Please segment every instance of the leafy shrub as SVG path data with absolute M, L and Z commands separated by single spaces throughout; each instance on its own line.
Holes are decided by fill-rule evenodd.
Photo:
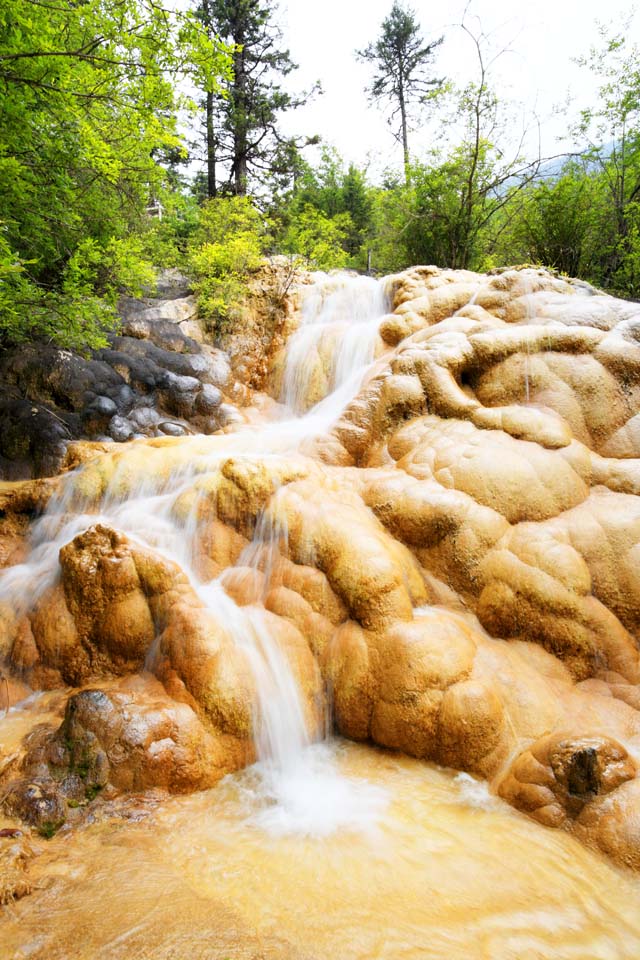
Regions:
M 200 314 L 216 336 L 226 333 L 239 311 L 249 276 L 260 266 L 266 241 L 266 228 L 259 213 L 247 197 L 227 197 L 210 200 L 201 208 L 200 221 L 189 246 L 188 269 L 194 278 Z
M 97 294 L 105 299 L 109 305 L 115 305 L 120 294 L 125 293 L 138 296 L 155 287 L 156 275 L 153 265 L 144 257 L 142 240 L 138 237 L 129 237 L 120 239 L 113 238 L 103 245 L 90 237 L 81 242 L 67 264 L 63 277 L 62 290 L 72 296 L 84 295 L 90 297 Z
M 342 269 L 348 264 L 349 256 L 343 245 L 353 225 L 349 213 L 342 213 L 330 218 L 321 211 L 310 205 L 306 205 L 291 222 L 282 241 L 283 250 L 288 253 L 297 254 L 307 259 L 312 267 L 321 270 Z
M 18 343 L 33 339 L 41 339 L 83 352 L 106 346 L 107 334 L 117 327 L 116 305 L 120 293 L 138 295 L 155 284 L 155 270 L 142 254 L 142 244 L 139 238 L 111 239 L 104 246 L 92 238 L 81 242 L 67 263 L 59 289 L 46 289 L 28 276 L 26 262 L 16 255 L 4 234 L 0 232 L 0 343 Z
M 188 248 L 200 221 L 200 211 L 197 201 L 192 197 L 175 192 L 161 195 L 161 201 L 163 205 L 163 217 L 149 219 L 146 230 L 141 234 L 144 256 L 159 268 L 177 268 L 181 270 L 188 270 Z

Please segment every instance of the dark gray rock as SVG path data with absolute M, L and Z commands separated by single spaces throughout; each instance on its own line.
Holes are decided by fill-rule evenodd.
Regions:
M 118 410 L 118 406 L 116 402 L 109 397 L 101 396 L 97 396 L 89 405 L 86 409 L 86 412 L 93 416 L 110 418 L 116 414 Z
M 161 382 L 158 385 L 161 389 L 178 393 L 191 393 L 198 392 L 201 388 L 201 381 L 195 377 L 189 376 L 181 376 L 168 372 L 163 375 Z
M 119 412 L 124 413 L 128 412 L 131 408 L 136 400 L 136 396 L 134 392 L 128 384 L 124 383 L 112 394 L 112 399 L 116 402 Z
M 169 436 L 178 437 L 188 435 L 188 431 L 185 426 L 175 422 L 169 421 L 163 421 L 158 424 L 158 429 L 164 434 Z
M 131 423 L 138 429 L 142 431 L 152 431 L 158 423 L 160 416 L 154 408 L 145 406 L 132 410 L 128 418 Z
M 67 417 L 68 423 L 62 420 L 46 407 L 18 397 L 3 395 L 0 389 L 0 465 L 3 477 L 13 480 L 22 479 L 33 475 L 42 476 L 56 473 L 66 453 L 66 443 L 81 431 L 80 417 Z
M 159 385 L 158 396 L 162 406 L 166 411 L 179 417 L 188 419 L 193 415 L 195 407 L 197 394 L 201 387 L 201 383 L 197 378 L 186 376 L 180 376 L 167 372 Z
M 176 268 L 167 268 L 160 271 L 157 278 L 156 293 L 157 296 L 164 299 L 172 299 L 184 297 L 193 293 L 192 285 L 190 279 L 183 274 Z
M 96 396 L 81 413 L 83 428 L 88 436 L 97 436 L 106 430 L 112 418 L 117 413 L 118 407 L 116 403 L 108 397 L 100 396 Z
M 1 357 L 0 372 L 3 382 L 16 387 L 22 397 L 57 408 L 61 411 L 78 411 L 98 396 L 105 396 L 114 399 L 123 384 L 123 378 L 108 364 L 99 359 L 87 359 L 69 351 L 59 349 L 47 344 L 35 343 L 8 351 Z
M 119 308 L 122 321 L 125 325 L 135 320 L 141 320 L 154 322 L 163 320 L 175 324 L 193 319 L 197 314 L 197 306 L 195 297 L 191 296 L 161 299 L 157 298 L 144 298 L 140 299 L 124 298 L 120 301 Z
M 163 320 L 152 321 L 138 318 L 123 322 L 121 331 L 124 336 L 148 340 L 162 349 L 180 353 L 196 353 L 200 351 L 200 345 L 194 340 L 183 333 L 176 324 Z
M 201 389 L 196 399 L 196 410 L 199 414 L 206 415 L 215 414 L 223 399 L 221 391 L 216 387 L 211 384 L 204 384 Z
M 130 422 L 126 419 L 117 415 L 112 418 L 109 424 L 109 433 L 113 440 L 120 442 L 124 442 L 133 438 L 134 430 Z
M 181 435 L 196 431 L 210 433 L 241 419 L 235 407 L 223 403 L 222 389 L 228 395 L 233 388 L 230 365 L 224 352 L 191 339 L 178 326 L 183 319 L 192 316 L 196 306 L 192 297 L 172 295 L 164 299 L 124 300 L 122 331 L 109 337 L 109 346 L 87 357 L 43 343 L 34 343 L 0 352 L 0 478 L 15 479 L 56 474 L 61 469 L 69 440 L 106 438 L 122 443 L 138 436 Z M 184 279 L 178 275 L 166 281 L 175 293 L 185 294 Z

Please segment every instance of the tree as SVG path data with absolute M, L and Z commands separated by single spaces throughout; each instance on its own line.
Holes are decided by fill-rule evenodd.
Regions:
M 351 223 L 350 218 L 347 214 L 340 214 L 332 218 L 327 217 L 322 211 L 310 205 L 305 205 L 289 226 L 282 241 L 283 250 L 287 253 L 304 257 L 313 268 L 323 270 L 344 268 L 348 261 L 348 255 L 345 249 L 345 243 Z
M 507 105 L 498 98 L 490 83 L 491 68 L 504 50 L 491 55 L 487 52 L 489 39 L 480 28 L 474 31 L 463 21 L 460 26 L 472 42 L 477 64 L 477 78 L 460 91 L 451 87 L 454 129 L 464 131 L 461 142 L 449 149 L 444 158 L 434 152 L 432 163 L 419 165 L 412 206 L 412 220 L 406 232 L 407 238 L 423 234 L 435 253 L 430 262 L 459 269 L 481 267 L 496 238 L 494 227 L 501 228 L 500 215 L 538 174 L 541 161 L 539 155 L 531 161 L 522 158 L 527 129 L 523 127 L 518 141 L 509 146 L 513 124 Z
M 577 61 L 599 79 L 599 101 L 595 107 L 582 111 L 580 122 L 574 133 L 581 142 L 587 139 L 590 145 L 586 158 L 598 170 L 609 199 L 610 214 L 615 226 L 612 239 L 606 250 L 606 263 L 601 280 L 603 285 L 636 296 L 640 285 L 640 248 L 639 243 L 640 221 L 640 47 L 628 41 L 631 25 L 627 22 L 624 33 L 610 35 L 605 28 L 601 28 L 602 47 L 592 49 L 587 57 Z
M 148 277 L 148 268 L 134 269 L 141 248 L 129 235 L 144 222 L 149 200 L 161 190 L 167 174 L 156 158 L 182 148 L 175 124 L 177 100 L 169 77 L 187 73 L 194 63 L 211 84 L 226 70 L 228 55 L 219 42 L 210 42 L 195 18 L 165 10 L 154 0 L 121 0 L 117 3 L 32 0 L 17 0 L 0 6 L 0 215 L 2 271 L 15 291 L 11 313 L 0 314 L 0 337 L 16 339 L 37 334 L 82 347 L 104 342 L 102 330 L 114 315 L 92 295 L 115 297 L 120 278 Z
M 367 184 L 364 172 L 352 164 L 345 170 L 343 160 L 335 149 L 324 147 L 320 162 L 315 168 L 306 163 L 301 163 L 294 187 L 286 196 L 277 199 L 271 215 L 280 225 L 279 232 L 284 250 L 308 256 L 317 263 L 321 260 L 324 268 L 330 260 L 332 266 L 347 265 L 358 268 L 366 266 L 366 253 L 363 248 L 372 231 L 372 204 L 371 189 Z M 312 235 L 319 238 L 325 227 L 328 249 L 334 251 L 336 246 L 341 247 L 341 255 L 327 254 L 309 256 L 309 251 L 313 245 L 309 240 Z M 304 229 L 300 228 L 298 221 L 304 221 Z
M 394 0 L 390 15 L 383 21 L 379 38 L 357 53 L 358 58 L 374 65 L 376 72 L 368 92 L 373 101 L 390 101 L 391 111 L 388 120 L 393 129 L 399 120 L 399 125 L 393 132 L 397 140 L 402 143 L 405 173 L 407 183 L 410 171 L 409 136 L 409 111 L 413 104 L 422 102 L 442 84 L 442 80 L 426 77 L 427 66 L 433 59 L 437 48 L 443 41 L 443 37 L 426 44 L 423 41 L 415 13 L 409 9 L 403 9 L 398 0 Z
M 207 190 L 206 194 L 210 199 L 216 197 L 217 193 L 217 139 L 215 126 L 216 122 L 216 90 L 213 84 L 204 82 L 204 87 L 206 163 L 206 176 Z M 211 0 L 201 0 L 201 4 L 196 14 L 201 19 L 210 40 L 214 35 L 214 26 L 212 5 Z
M 534 181 L 523 191 L 516 204 L 507 209 L 505 227 L 499 242 L 499 256 L 503 262 L 524 262 L 541 263 L 571 276 L 595 279 L 598 273 L 603 241 L 602 223 L 604 210 L 603 193 L 600 180 L 584 162 L 568 161 L 561 169 L 559 174 Z
M 373 204 L 370 190 L 367 185 L 364 173 L 353 164 L 350 164 L 342 184 L 342 211 L 350 216 L 351 227 L 348 231 L 345 245 L 345 249 L 352 259 L 356 259 L 372 230 L 372 222 Z
M 274 6 L 262 0 L 201 0 L 198 13 L 211 37 L 217 36 L 233 48 L 233 71 L 220 92 L 206 88 L 206 146 L 208 195 L 213 198 L 220 190 L 246 196 L 250 180 L 261 182 L 268 175 L 288 176 L 295 162 L 297 141 L 281 134 L 278 128 L 279 115 L 305 103 L 310 94 L 295 96 L 283 89 L 281 81 L 296 69 L 288 51 L 278 48 L 283 35 L 273 20 Z M 220 183 L 219 167 L 226 171 L 226 182 Z

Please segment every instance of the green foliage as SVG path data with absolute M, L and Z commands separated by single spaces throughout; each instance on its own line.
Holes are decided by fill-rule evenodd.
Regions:
M 627 22 L 624 34 L 612 34 L 601 27 L 601 45 L 579 61 L 600 83 L 598 101 L 593 107 L 582 112 L 580 123 L 574 132 L 577 137 L 590 139 L 591 147 L 587 155 L 606 202 L 607 214 L 601 225 L 604 231 L 599 280 L 604 287 L 636 297 L 640 291 L 638 272 L 638 215 L 640 200 L 640 46 L 628 42 L 631 24 Z
M 482 142 L 475 148 L 472 162 L 468 144 L 464 143 L 454 148 L 444 158 L 434 152 L 428 162 L 411 164 L 409 185 L 396 183 L 376 196 L 376 237 L 373 244 L 373 260 L 376 270 L 400 270 L 412 264 L 432 264 L 443 267 L 479 269 L 491 244 L 491 228 L 496 215 L 502 206 L 509 203 L 511 188 L 507 185 L 501 194 L 494 191 L 495 177 L 494 155 L 490 145 Z
M 503 258 L 511 262 L 532 262 L 544 264 L 570 276 L 593 276 L 597 269 L 596 247 L 604 241 L 598 225 L 602 215 L 601 202 L 602 198 L 597 181 L 582 164 L 571 162 L 564 166 L 559 176 L 533 183 L 524 190 L 517 203 L 508 209 L 497 245 L 498 259 Z
M 139 288 L 144 270 L 137 250 L 125 239 L 142 227 L 149 198 L 159 193 L 167 175 L 155 158 L 182 149 L 174 121 L 178 104 L 171 79 L 197 69 L 213 79 L 228 74 L 230 58 L 225 47 L 209 38 L 193 16 L 169 12 L 150 0 L 125 0 L 107 5 L 98 0 L 44 4 L 36 0 L 15 0 L 0 7 L 0 216 L 3 226 L 3 262 L 19 266 L 10 283 L 22 294 L 10 320 L 2 320 L 3 339 L 45 335 L 68 347 L 82 342 L 81 324 L 89 322 L 85 346 L 92 346 L 104 327 L 109 305 L 96 305 L 96 318 L 89 317 L 90 302 L 80 306 L 77 297 L 110 294 L 118 283 L 132 291 Z
M 193 236 L 192 244 L 196 246 L 207 243 L 223 243 L 235 237 L 242 235 L 264 236 L 266 232 L 264 221 L 257 208 L 249 198 L 229 196 L 205 202 L 200 209 L 198 224 Z
M 42 290 L 28 276 L 27 265 L 15 255 L 4 236 L 0 235 L 0 343 L 17 343 L 32 339 L 48 340 L 82 351 L 107 345 L 106 334 L 116 326 L 116 317 L 112 304 L 93 294 L 90 288 L 80 280 L 77 284 L 70 276 L 66 281 L 64 290 Z
M 375 272 L 382 275 L 399 271 L 410 265 L 405 244 L 405 235 L 412 216 L 411 207 L 413 194 L 405 185 L 390 177 L 387 181 L 385 188 L 379 188 L 371 191 L 372 213 L 372 235 L 370 243 L 372 258 L 372 265 Z
M 13 1 L 0 7 L 0 345 L 39 338 L 84 351 L 104 345 L 116 324 L 115 306 L 121 293 L 139 294 L 154 287 L 154 267 L 177 267 L 194 276 L 201 312 L 218 336 L 239 320 L 247 284 L 265 252 L 283 251 L 317 269 L 366 268 L 368 250 L 376 273 L 393 272 L 422 261 L 444 267 L 482 269 L 511 262 L 539 262 L 622 295 L 640 297 L 640 50 L 624 34 L 602 31 L 600 45 L 580 62 L 599 80 L 598 101 L 582 113 L 574 134 L 588 151 L 542 180 L 535 165 L 506 149 L 510 119 L 488 79 L 492 60 L 485 53 L 486 36 L 460 25 L 475 46 L 477 78 L 462 91 L 429 78 L 425 72 L 440 41 L 424 44 L 415 15 L 395 1 L 378 38 L 360 54 L 376 69 L 370 95 L 391 105 L 389 118 L 405 151 L 405 177 L 389 176 L 383 186 L 371 186 L 363 169 L 345 165 L 337 153 L 325 147 L 315 168 L 302 160 L 297 141 L 277 135 L 277 117 L 300 102 L 282 89 L 282 79 L 295 69 L 272 22 L 273 7 L 262 0 L 201 0 L 196 15 L 163 8 L 151 0 Z M 209 177 L 188 195 L 176 170 L 185 155 L 174 120 L 185 100 L 176 93 L 176 80 L 188 76 L 206 95 L 210 121 Z M 450 146 L 409 163 L 407 138 L 412 107 L 436 97 L 451 104 Z M 273 186 L 269 222 L 244 195 L 248 182 L 266 182 Z M 197 196 L 221 182 L 230 195 L 198 205 Z M 146 215 L 152 198 L 162 202 L 162 220 Z
M 183 270 L 187 270 L 187 252 L 189 244 L 200 222 L 200 208 L 194 196 L 176 192 L 164 192 L 161 196 L 164 210 L 162 219 L 152 218 L 142 225 L 140 235 L 144 257 L 155 265 L 165 267 L 173 267 Z
M 338 214 L 332 218 L 327 217 L 324 213 L 309 204 L 299 211 L 290 224 L 282 240 L 282 248 L 286 253 L 302 255 L 313 269 L 326 270 L 343 268 L 347 265 L 349 257 L 344 245 L 350 232 L 354 229 L 351 218 L 348 213 Z
M 341 158 L 335 150 L 324 148 L 317 169 L 302 163 L 294 191 L 274 210 L 274 218 L 279 224 L 277 246 L 284 252 L 307 258 L 316 269 L 330 269 L 348 266 L 357 269 L 364 269 L 367 261 L 367 247 L 373 231 L 373 190 L 367 183 L 364 172 L 352 164 L 345 170 Z
M 511 210 L 518 194 L 536 174 L 536 163 L 524 163 L 517 150 L 510 157 L 500 142 L 506 135 L 510 120 L 489 82 L 489 67 L 493 61 L 486 54 L 487 38 L 481 33 L 476 34 L 463 23 L 462 28 L 474 46 L 478 77 L 462 90 L 450 84 L 438 87 L 437 96 L 443 106 L 447 101 L 451 114 L 447 125 L 457 138 L 446 150 L 435 150 L 418 162 L 410 164 L 405 140 L 405 184 L 392 180 L 385 190 L 374 195 L 375 238 L 371 244 L 375 270 L 400 269 L 414 263 L 429 263 L 444 267 L 476 269 L 488 261 L 503 227 L 502 214 L 507 208 Z M 398 9 L 395 29 L 400 30 L 401 17 Z M 394 53 L 391 44 L 389 58 Z M 385 27 L 391 31 L 391 22 Z
M 80 243 L 66 265 L 63 276 L 62 289 L 66 294 L 90 296 L 95 292 L 109 303 L 115 306 L 120 290 L 126 290 L 133 295 L 139 295 L 155 285 L 155 271 L 152 264 L 143 258 L 143 243 L 140 237 L 112 238 L 103 245 L 92 238 L 87 238 Z
M 579 62 L 600 80 L 598 101 L 583 113 L 574 133 L 578 142 L 591 144 L 579 160 L 567 163 L 558 174 L 544 181 L 532 181 L 516 200 L 501 213 L 501 232 L 494 252 L 504 261 L 537 261 L 571 275 L 583 277 L 596 285 L 619 295 L 637 297 L 640 293 L 640 50 L 624 38 L 601 29 L 601 44 Z
M 363 265 L 359 261 L 371 230 L 373 207 L 373 200 L 363 172 L 351 163 L 343 179 L 341 200 L 342 212 L 350 218 L 344 245 L 352 263 L 356 265 Z
M 620 238 L 618 248 L 618 267 L 614 277 L 614 282 L 618 291 L 622 294 L 636 298 L 640 295 L 640 202 L 636 202 L 627 206 L 626 214 L 627 218 L 627 228 L 624 237 Z
M 38 828 L 39 835 L 46 839 L 51 839 L 57 832 L 65 821 L 44 821 Z
M 325 146 L 321 152 L 319 164 L 314 168 L 305 163 L 301 164 L 294 189 L 290 197 L 291 205 L 289 212 L 291 216 L 296 209 L 301 209 L 308 205 L 312 206 L 321 211 L 330 218 L 343 211 L 342 191 L 344 178 L 344 172 L 342 159 L 336 150 Z
M 200 220 L 191 240 L 188 252 L 188 267 L 195 280 L 200 314 L 208 323 L 213 333 L 218 336 L 226 332 L 238 314 L 249 276 L 260 266 L 266 241 L 266 229 L 259 212 L 247 197 L 235 196 L 208 200 L 201 209 Z

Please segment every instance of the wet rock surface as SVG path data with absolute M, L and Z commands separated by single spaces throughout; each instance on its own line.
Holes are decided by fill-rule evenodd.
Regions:
M 32 885 L 28 873 L 28 864 L 33 855 L 31 845 L 27 839 L 23 837 L 22 831 L 16 831 L 17 836 L 11 837 L 0 837 L 0 906 L 11 904 L 31 893 Z
M 62 722 L 56 730 L 50 723 L 37 725 L 24 741 L 19 755 L 0 775 L 2 794 L 0 813 L 24 822 L 45 838 L 53 836 L 64 824 L 82 821 L 99 806 L 120 794 L 142 793 L 151 790 L 181 794 L 211 787 L 227 773 L 246 763 L 246 752 L 225 738 L 216 738 L 189 705 L 169 697 L 161 684 L 151 676 L 141 676 L 117 683 L 103 681 L 102 687 L 84 689 L 68 697 Z
M 379 324 L 377 357 L 357 395 L 324 433 L 291 444 L 242 431 L 219 437 L 180 437 L 189 416 L 214 417 L 231 427 L 236 416 L 202 353 L 175 352 L 161 370 L 158 344 L 123 336 L 107 352 L 129 389 L 161 398 L 166 419 L 147 401 L 115 415 L 109 403 L 93 401 L 92 415 L 155 431 L 155 439 L 104 450 L 66 481 L 66 519 L 82 505 L 84 532 L 71 531 L 55 555 L 56 578 L 20 609 L 6 601 L 0 620 L 0 655 L 17 679 L 37 688 L 82 687 L 70 700 L 63 726 L 25 752 L 24 776 L 10 775 L 20 817 L 48 802 L 50 782 L 78 789 L 78 756 L 86 756 L 91 788 L 190 790 L 207 779 L 197 757 L 218 777 L 255 756 L 257 682 L 235 619 L 246 633 L 258 619 L 290 666 L 311 737 L 324 727 L 329 693 L 336 728 L 345 735 L 483 777 L 495 792 L 542 824 L 565 827 L 625 865 L 637 866 L 637 758 L 640 741 L 640 584 L 637 561 L 640 548 L 640 453 L 634 424 L 640 404 L 640 355 L 636 334 L 638 307 L 532 269 L 482 276 L 424 267 L 388 280 L 391 313 Z M 314 348 L 304 383 L 308 407 L 335 366 L 335 331 Z M 117 506 L 130 498 L 151 526 L 162 502 L 162 524 L 148 534 Z M 166 542 L 182 550 L 188 535 L 191 576 L 165 557 Z M 272 392 L 280 396 L 285 357 L 272 357 Z M 171 740 L 162 764 L 150 745 Z M 150 689 L 120 689 L 134 675 Z M 194 585 L 198 577 L 210 590 L 207 603 Z M 109 508 L 114 527 L 96 518 Z M 133 529 L 130 537 L 116 529 L 118 520 Z
M 158 297 L 139 300 L 125 299 L 120 303 L 121 330 L 110 338 L 110 346 L 86 357 L 46 344 L 29 344 L 3 352 L 0 358 L 0 475 L 9 480 L 55 475 L 62 467 L 69 442 L 78 439 L 109 440 L 120 443 L 142 436 L 180 436 L 198 432 L 211 433 L 225 426 L 225 415 L 217 417 L 224 393 L 233 392 L 233 379 L 227 355 L 206 343 L 197 319 L 195 299 L 190 293 L 186 279 L 171 273 L 160 276 Z
M 515 760 L 500 787 L 500 795 L 547 826 L 557 826 L 578 817 L 586 806 L 597 797 L 605 796 L 636 777 L 637 771 L 635 764 L 621 744 L 603 737 L 564 737 L 560 734 L 540 739 Z

